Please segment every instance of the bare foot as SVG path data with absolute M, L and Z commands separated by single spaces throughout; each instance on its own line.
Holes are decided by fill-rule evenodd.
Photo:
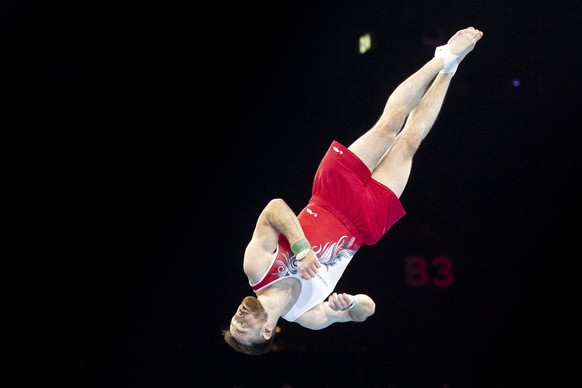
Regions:
M 473 50 L 477 42 L 482 38 L 483 32 L 472 27 L 468 27 L 457 32 L 449 39 L 448 43 L 449 49 L 451 54 L 459 56 L 456 62 L 460 62 L 469 52 Z

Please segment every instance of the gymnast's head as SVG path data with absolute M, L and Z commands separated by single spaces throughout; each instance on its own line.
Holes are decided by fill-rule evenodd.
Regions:
M 243 300 L 232 319 L 228 330 L 223 330 L 223 336 L 226 343 L 239 352 L 251 355 L 258 355 L 266 353 L 271 349 L 275 335 L 275 331 L 268 326 L 268 316 L 266 311 L 259 300 L 255 297 L 251 296 L 247 296 Z

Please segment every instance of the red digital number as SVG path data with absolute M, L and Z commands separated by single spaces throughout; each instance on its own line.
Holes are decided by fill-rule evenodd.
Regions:
M 426 287 L 431 284 L 436 287 L 441 288 L 448 288 L 454 283 L 453 262 L 449 256 L 439 255 L 429 260 L 421 256 L 410 256 L 405 258 L 405 267 L 406 285 L 410 287 Z

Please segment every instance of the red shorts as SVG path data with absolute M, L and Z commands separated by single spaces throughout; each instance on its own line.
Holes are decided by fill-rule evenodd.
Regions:
M 337 141 L 333 141 L 321 162 L 315 175 L 310 202 L 318 204 L 333 214 L 365 245 L 374 245 L 406 213 L 398 197 L 387 187 L 372 178 L 370 170 L 357 156 Z

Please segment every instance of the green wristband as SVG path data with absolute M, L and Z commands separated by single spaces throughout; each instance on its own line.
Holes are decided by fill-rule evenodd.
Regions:
M 307 249 L 311 249 L 310 243 L 309 242 L 306 238 L 302 238 L 291 245 L 291 249 L 294 254 L 296 255 L 302 251 Z

